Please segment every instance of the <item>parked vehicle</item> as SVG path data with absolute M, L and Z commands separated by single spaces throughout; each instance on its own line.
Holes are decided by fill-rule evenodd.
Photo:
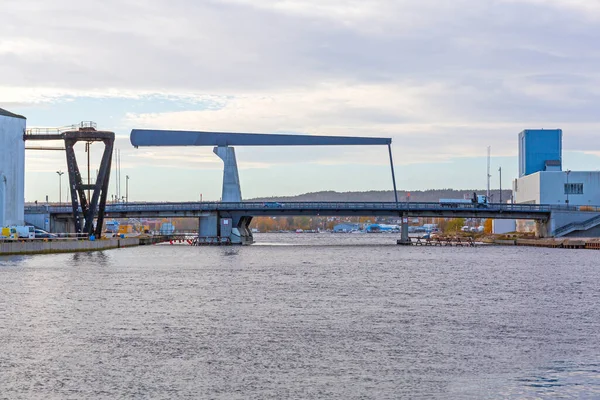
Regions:
M 15 228 L 16 232 L 18 238 L 23 238 L 34 239 L 35 237 L 35 227 L 33 226 L 13 226 L 10 228 Z
M 40 229 L 35 229 L 35 238 L 56 238 L 58 237 L 56 234 L 50 233 L 44 230 Z
M 2 227 L 0 230 L 0 239 L 16 239 L 17 237 L 16 229 L 13 227 Z

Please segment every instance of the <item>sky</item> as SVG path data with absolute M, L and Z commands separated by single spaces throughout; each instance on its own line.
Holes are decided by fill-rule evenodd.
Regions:
M 106 0 L 101 2 L 84 0 L 0 0 L 0 107 L 27 117 L 28 127 L 58 127 L 91 120 L 102 130 L 115 131 L 121 156 L 121 195 L 128 194 L 130 200 L 181 201 L 218 200 L 221 194 L 222 164 L 209 147 L 133 148 L 128 139 L 133 128 L 391 137 L 398 189 L 417 190 L 440 188 L 486 188 L 487 146 L 491 146 L 491 188 L 500 187 L 498 167 L 502 167 L 502 188 L 509 188 L 517 173 L 517 136 L 522 129 L 563 128 L 563 168 L 574 170 L 598 170 L 600 163 L 599 127 L 600 73 L 600 0 L 169 0 Z M 292 147 L 236 148 L 243 198 L 299 194 L 323 190 L 356 191 L 392 189 L 392 181 L 386 147 Z M 26 200 L 57 200 L 59 188 L 58 170 L 67 170 L 63 152 L 26 151 Z M 103 147 L 92 145 L 91 162 L 98 161 Z M 113 172 L 110 197 L 117 191 Z M 62 197 L 66 197 L 66 179 L 62 179 Z M 80 164 L 86 161 L 81 145 Z

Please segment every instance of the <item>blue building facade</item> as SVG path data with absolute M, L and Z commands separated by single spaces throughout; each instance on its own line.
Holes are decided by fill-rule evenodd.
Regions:
M 537 129 L 535 130 L 525 130 L 519 133 L 519 177 L 521 177 L 542 171 L 562 171 L 562 129 L 553 129 L 549 130 L 543 129 Z
M 370 224 L 365 227 L 365 231 L 368 232 L 398 232 L 400 231 L 400 227 L 399 225 L 377 224 Z
M 361 229 L 359 224 L 346 223 L 342 223 L 342 224 L 335 225 L 333 229 L 333 232 L 339 233 L 344 232 L 349 232 Z

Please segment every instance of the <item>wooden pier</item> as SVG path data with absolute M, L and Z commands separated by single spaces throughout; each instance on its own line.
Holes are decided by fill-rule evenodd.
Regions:
M 516 238 L 518 239 L 502 240 L 495 240 L 494 243 L 500 245 L 523 246 L 553 248 L 570 249 L 583 249 L 600 250 L 600 241 L 596 238 L 558 238 L 556 239 L 550 238 L 532 239 Z
M 409 238 L 407 243 L 399 239 L 396 244 L 403 245 L 428 246 L 438 246 L 471 247 L 475 247 L 475 243 L 472 237 L 435 237 L 433 238 Z
M 176 233 L 164 235 L 159 235 L 140 237 L 140 245 L 148 245 L 161 243 L 180 244 L 187 244 L 192 246 L 213 245 L 231 245 L 232 243 L 230 237 L 208 236 L 198 236 L 196 232 L 179 232 L 181 233 Z

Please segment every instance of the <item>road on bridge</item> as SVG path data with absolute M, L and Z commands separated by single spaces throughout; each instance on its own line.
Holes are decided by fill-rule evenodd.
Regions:
M 446 218 L 461 217 L 470 217 L 504 219 L 524 219 L 545 220 L 549 218 L 552 211 L 566 210 L 568 206 L 515 204 L 489 204 L 485 206 L 474 204 L 439 205 L 439 203 L 411 202 L 396 203 L 392 202 L 237 202 L 233 203 L 221 202 L 178 202 L 176 203 L 129 203 L 107 204 L 106 211 L 108 218 L 198 217 L 216 212 L 223 216 L 235 215 L 254 216 L 296 216 L 300 215 L 321 216 L 399 216 L 406 215 L 412 217 L 442 217 Z M 69 218 L 72 214 L 71 206 L 26 206 L 25 213 L 48 213 L 57 218 Z

